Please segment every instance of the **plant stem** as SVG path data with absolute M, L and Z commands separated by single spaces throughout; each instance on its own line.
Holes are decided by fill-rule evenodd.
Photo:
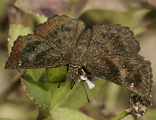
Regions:
M 124 111 L 118 115 L 111 120 L 120 120 L 128 115 L 129 115 L 129 113 L 125 111 Z

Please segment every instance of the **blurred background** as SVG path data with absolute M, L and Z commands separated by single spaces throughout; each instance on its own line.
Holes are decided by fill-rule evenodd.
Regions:
M 152 63 L 153 75 L 153 95 L 152 102 L 153 100 L 153 105 L 146 114 L 142 117 L 137 119 L 142 120 L 155 120 L 156 118 L 156 65 L 156 53 L 155 55 L 156 47 L 156 0 L 45 0 L 0 0 L 0 118 L 7 118 L 19 120 L 35 120 L 38 115 L 38 106 L 33 102 L 27 98 L 21 86 L 20 79 L 21 74 L 19 74 L 17 70 L 4 70 L 5 63 L 8 58 L 8 38 L 10 38 L 9 32 L 9 28 L 10 24 L 21 24 L 33 31 L 36 26 L 47 19 L 47 17 L 52 16 L 56 14 L 64 14 L 70 17 L 80 19 L 86 23 L 87 27 L 91 28 L 94 24 L 120 24 L 123 26 L 128 26 L 133 31 L 136 38 L 140 43 L 141 49 L 139 54 L 143 56 Z M 87 103 L 80 108 L 79 111 L 97 120 L 108 120 L 125 109 L 128 103 L 130 95 L 130 91 L 123 88 L 112 83 L 106 81 L 104 85 L 100 86 L 100 90 L 92 99 L 92 103 Z M 122 120 L 134 120 L 133 116 L 127 116 Z

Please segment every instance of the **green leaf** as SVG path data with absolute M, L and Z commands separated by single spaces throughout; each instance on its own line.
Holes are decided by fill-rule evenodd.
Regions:
M 51 91 L 51 98 L 52 96 L 51 103 L 51 109 L 54 107 L 56 107 L 61 106 L 59 105 L 65 101 L 67 100 L 64 98 L 68 97 L 67 93 L 71 91 L 70 86 L 70 82 L 69 81 L 65 81 L 65 82 L 61 84 L 60 88 L 54 87 Z
M 41 106 L 45 107 L 43 108 L 48 108 L 50 105 L 51 103 L 51 108 L 55 107 L 53 106 L 58 106 L 59 102 L 64 94 L 70 90 L 70 85 L 69 81 L 64 82 L 62 83 L 60 88 L 58 88 L 59 81 L 62 81 L 62 79 L 66 80 L 66 71 L 67 71 L 65 66 L 61 66 L 63 67 L 54 68 L 50 68 L 45 70 L 46 69 L 31 69 L 27 70 L 27 73 L 25 77 L 24 75 L 24 80 L 22 80 L 23 85 L 28 97 L 32 100 L 34 101 Z
M 41 69 L 27 69 L 27 73 L 26 71 L 27 75 L 29 75 L 34 81 L 39 82 L 44 82 L 44 79 L 45 75 L 44 77 L 45 73 L 45 69 L 43 68 Z
M 63 67 L 53 68 L 51 68 L 46 70 L 46 74 L 47 76 L 45 77 L 45 72 L 44 69 L 33 69 L 27 70 L 27 74 L 24 78 L 23 82 L 22 82 L 28 97 L 32 100 L 34 101 L 41 106 L 45 107 L 43 108 L 48 108 L 50 104 L 50 109 L 52 109 L 55 107 L 63 106 L 64 107 L 75 109 L 79 108 L 84 105 L 87 101 L 86 95 L 83 87 L 81 83 L 76 84 L 74 88 L 71 91 L 71 80 L 66 79 L 66 71 L 67 71 L 65 66 L 61 66 Z M 100 79 L 99 80 L 95 82 L 96 87 L 90 90 L 86 84 L 85 83 L 85 87 L 89 96 L 89 98 L 93 97 L 99 90 L 100 89 L 99 85 L 105 82 L 104 80 Z M 61 85 L 59 89 L 58 87 L 59 83 L 61 80 Z M 64 82 L 62 82 L 62 80 L 67 80 Z M 53 83 L 48 83 L 51 82 Z M 45 79 L 46 78 L 46 82 Z
M 66 99 L 60 106 L 65 107 L 71 108 L 73 109 L 77 109 L 84 105 L 84 104 L 88 102 L 87 99 L 85 91 L 82 84 L 81 83 L 77 83 L 71 91 L 72 92 L 70 92 L 65 96 L 69 96 Z M 99 87 L 105 83 L 105 80 L 101 79 L 98 79 L 98 80 L 93 83 L 95 83 L 95 87 L 93 89 L 89 89 L 87 84 L 85 82 L 84 85 L 86 90 L 89 98 L 91 102 L 92 100 L 91 98 L 99 91 L 101 87 Z
M 49 92 L 46 88 L 43 83 L 39 82 L 36 82 L 36 79 L 33 79 L 33 76 L 32 78 L 30 73 L 30 75 L 28 74 L 23 78 L 25 79 L 21 78 L 21 79 L 23 87 L 27 95 L 31 100 L 35 101 L 36 104 L 40 104 L 38 105 L 46 109 L 47 108 L 49 108 L 51 99 L 51 96 Z M 41 76 L 40 78 L 42 78 Z
M 47 76 L 48 81 L 55 82 L 57 83 L 51 83 L 50 88 L 52 98 L 51 101 L 51 108 L 56 107 L 62 106 L 65 107 L 75 109 L 77 109 L 84 105 L 84 104 L 88 102 L 87 100 L 85 91 L 81 83 L 76 83 L 73 89 L 71 89 L 71 82 L 73 81 L 66 79 L 67 71 L 66 73 L 67 69 L 66 66 L 61 66 L 63 67 L 53 68 L 47 69 Z M 100 79 L 96 81 L 95 82 L 96 87 L 92 89 L 89 89 L 87 84 L 84 83 L 88 95 L 90 99 L 92 97 L 99 91 L 101 85 L 106 81 L 104 80 Z M 59 81 L 62 82 L 61 83 L 60 88 L 57 88 L 58 84 L 59 86 Z M 67 81 L 63 82 L 60 81 L 66 80 Z
M 26 87 L 33 98 L 38 102 L 45 107 L 47 107 L 50 103 L 50 109 L 52 109 L 55 107 L 63 106 L 64 107 L 75 109 L 77 109 L 84 105 L 87 101 L 86 94 L 84 89 L 81 83 L 76 83 L 73 89 L 71 89 L 71 80 L 68 80 L 67 74 L 67 70 L 66 66 L 61 66 L 63 67 L 53 68 L 49 68 L 44 71 L 44 69 L 33 69 L 27 70 L 27 76 L 24 77 L 24 79 L 29 80 L 27 81 L 32 83 L 30 84 L 25 84 Z M 96 81 L 95 82 L 96 87 L 92 89 L 89 89 L 87 85 L 87 84 L 84 83 L 88 95 L 90 99 L 99 91 L 100 87 L 105 81 L 105 80 L 100 79 Z M 43 93 L 42 89 L 41 88 L 41 92 L 39 88 L 37 88 L 38 91 L 35 90 L 37 89 L 33 89 L 34 87 L 35 84 L 37 87 L 46 88 L 47 92 L 48 90 L 49 92 L 48 96 L 51 96 L 51 100 L 50 101 L 48 100 L 49 103 L 45 105 L 46 104 L 42 101 L 38 100 L 42 96 L 36 92 Z M 43 94 L 42 99 L 44 99 L 46 94 Z M 60 87 L 58 88 L 59 83 L 61 83 Z M 37 96 L 40 95 L 40 97 Z M 45 75 L 46 72 L 46 77 Z M 31 87 L 32 89 L 30 89 Z M 30 96 L 29 98 L 31 98 Z
M 51 117 L 55 120 L 93 120 L 93 119 L 79 112 L 77 112 L 73 110 L 65 108 L 56 108 L 50 111 Z
M 46 69 L 47 77 L 48 77 L 48 81 L 55 82 L 55 81 L 58 82 L 64 80 L 62 79 L 66 79 L 67 69 L 67 67 L 66 66 L 63 66 L 55 68 L 50 68 Z
M 70 82 L 72 81 L 68 81 L 67 76 L 66 78 L 67 72 L 67 67 L 65 66 L 61 66 L 63 67 L 53 68 L 46 69 L 47 77 L 47 81 L 52 82 L 50 83 L 46 82 L 48 83 L 47 86 L 50 86 L 51 98 L 52 98 L 51 101 L 51 108 L 58 106 L 59 106 L 59 104 L 63 102 L 66 99 L 61 99 L 64 98 L 66 96 L 67 98 L 66 94 L 71 90 L 70 87 Z M 61 83 L 60 87 L 58 88 L 59 83 Z
M 9 35 L 8 42 L 9 40 L 8 47 L 9 52 L 11 52 L 11 49 L 15 40 L 16 40 L 19 35 L 22 36 L 22 35 L 26 35 L 32 32 L 31 31 L 28 27 L 26 27 L 21 24 L 11 24 L 9 30 Z

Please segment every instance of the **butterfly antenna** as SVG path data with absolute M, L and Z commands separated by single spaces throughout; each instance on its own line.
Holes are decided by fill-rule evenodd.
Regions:
M 90 103 L 90 101 L 85 87 L 83 83 L 84 82 L 81 82 L 85 91 L 88 102 Z

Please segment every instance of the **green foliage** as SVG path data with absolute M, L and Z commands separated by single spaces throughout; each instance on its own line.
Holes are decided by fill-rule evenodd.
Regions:
M 35 82 L 35 80 L 28 75 L 27 74 L 25 78 L 24 76 L 24 80 L 22 77 L 21 79 L 23 87 L 28 97 L 32 100 L 36 102 L 36 104 L 40 104 L 38 105 L 45 107 L 43 108 L 48 108 L 50 104 L 51 97 L 48 91 L 43 84 L 39 82 Z
M 73 117 L 75 117 L 75 120 L 77 116 L 80 116 L 76 119 L 81 119 L 81 117 L 86 119 L 87 117 L 71 110 L 72 109 L 77 109 L 79 108 L 87 102 L 86 96 L 83 88 L 81 84 L 76 84 L 74 88 L 71 91 L 71 80 L 68 80 L 66 77 L 66 81 L 62 82 L 66 76 L 66 67 L 64 66 L 56 68 L 50 68 L 45 70 L 43 69 L 33 69 L 27 70 L 27 73 L 22 80 L 22 84 L 25 90 L 28 97 L 32 100 L 36 102 L 36 104 L 38 104 L 44 108 L 47 109 L 49 108 L 52 112 L 51 113 L 54 118 L 55 116 L 55 120 L 57 120 L 56 117 L 59 120 L 60 117 L 62 118 L 60 115 L 62 115 L 60 112 L 63 110 L 67 111 L 63 114 L 63 116 L 64 117 L 70 119 Z M 89 90 L 87 85 L 85 84 L 86 89 L 89 96 L 90 97 L 94 96 L 98 91 L 99 89 L 99 87 L 94 88 L 93 90 Z M 98 80 L 96 83 L 97 86 L 105 82 L 104 80 Z M 58 88 L 59 82 L 61 82 L 61 84 L 60 88 Z M 66 109 L 69 108 L 71 109 Z
M 79 112 L 66 108 L 57 108 L 52 110 L 51 109 L 50 114 L 53 119 L 54 120 L 63 120 L 61 119 L 70 120 L 94 120 L 92 118 L 88 117 L 85 115 Z

